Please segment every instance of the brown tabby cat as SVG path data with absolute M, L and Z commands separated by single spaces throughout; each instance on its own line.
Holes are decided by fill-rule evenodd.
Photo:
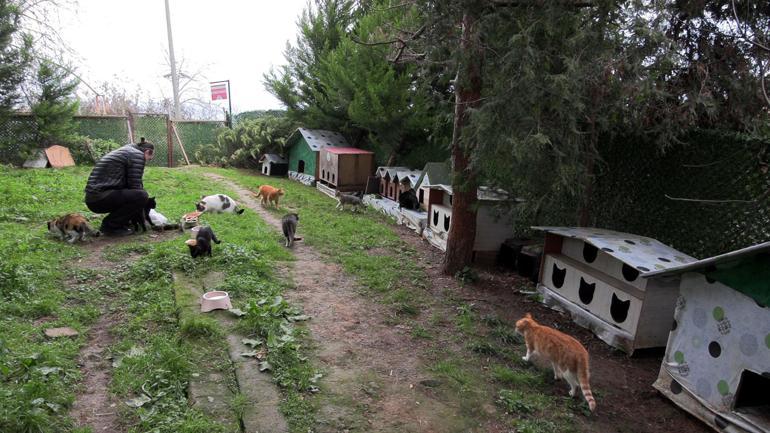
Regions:
M 284 195 L 284 190 L 280 188 L 275 188 L 269 185 L 263 185 L 259 187 L 259 191 L 255 196 L 255 198 L 261 198 L 262 205 L 267 205 L 269 201 L 274 204 L 276 208 L 279 208 L 279 201 L 280 197 Z
M 589 359 L 587 350 L 576 339 L 557 330 L 537 323 L 529 312 L 524 317 L 516 322 L 516 331 L 524 336 L 527 349 L 527 353 L 522 359 L 528 362 L 532 355 L 536 355 L 550 362 L 554 371 L 554 379 L 564 378 L 570 385 L 569 396 L 574 397 L 576 389 L 579 385 L 592 413 L 595 409 L 596 405 L 589 383 Z
M 49 232 L 62 240 L 66 240 L 71 244 L 79 240 L 84 241 L 86 236 L 99 237 L 101 232 L 93 230 L 89 225 L 85 217 L 77 213 L 71 213 L 47 222 Z

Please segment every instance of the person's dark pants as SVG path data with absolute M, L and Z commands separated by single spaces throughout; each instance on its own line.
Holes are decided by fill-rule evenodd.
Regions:
M 109 213 L 102 221 L 101 230 L 106 231 L 123 229 L 129 227 L 129 221 L 144 208 L 149 197 L 147 192 L 141 189 L 126 189 L 122 190 L 114 190 L 97 200 L 86 199 L 86 204 L 89 209 L 96 213 Z

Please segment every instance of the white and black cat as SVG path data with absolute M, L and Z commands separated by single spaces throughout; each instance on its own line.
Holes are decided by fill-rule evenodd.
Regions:
M 286 240 L 285 247 L 292 247 L 295 240 L 302 240 L 302 238 L 295 237 L 297 226 L 299 219 L 299 215 L 295 213 L 291 213 L 286 215 L 282 218 L 282 228 L 284 236 Z
M 209 226 L 203 226 L 198 231 L 195 239 L 190 239 L 185 242 L 188 246 L 192 257 L 195 258 L 199 256 L 212 256 L 211 242 L 218 244 L 220 243 L 213 231 Z
M 196 205 L 196 209 L 201 212 L 220 213 L 233 213 L 242 214 L 245 210 L 238 207 L 237 202 L 228 196 L 223 194 L 215 194 L 217 195 L 202 196 L 200 200 Z

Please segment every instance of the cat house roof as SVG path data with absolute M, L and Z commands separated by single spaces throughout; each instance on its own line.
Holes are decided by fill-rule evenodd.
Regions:
M 451 169 L 449 164 L 445 162 L 428 162 L 423 169 L 420 177 L 417 182 L 418 187 L 432 184 L 440 184 L 447 185 L 451 184 Z
M 352 147 L 328 147 L 327 151 L 330 153 L 339 154 L 373 154 L 373 152 L 366 150 L 356 148 Z
M 652 238 L 604 229 L 584 227 L 555 227 L 535 226 L 531 228 L 565 237 L 579 239 L 598 248 L 618 260 L 640 271 L 640 275 L 647 276 L 657 271 L 670 269 L 697 261 L 697 259 L 668 246 Z
M 279 164 L 288 164 L 288 161 L 284 158 L 279 155 L 275 154 L 265 154 L 260 158 L 259 163 L 266 163 L 264 162 Z
M 396 176 L 398 171 L 406 171 L 410 169 L 406 167 L 396 166 L 381 166 L 377 168 L 376 176 L 381 178 L 385 177 L 387 173 L 387 175 L 392 178 Z
M 516 202 L 523 202 L 523 200 L 516 198 L 511 198 L 507 192 L 501 189 L 495 189 L 484 186 L 480 186 L 477 191 L 477 198 L 481 201 L 499 201 L 512 200 Z M 441 190 L 453 196 L 453 189 L 451 185 L 439 184 L 433 185 L 423 185 L 423 187 L 436 190 Z
M 695 272 L 709 270 L 719 265 L 729 264 L 733 262 L 736 263 L 760 254 L 770 252 L 770 241 L 741 249 L 704 259 L 685 264 L 681 264 L 670 268 L 654 271 L 644 275 L 645 278 L 666 276 L 688 272 Z M 770 286 L 770 280 L 766 283 Z
M 290 143 L 302 136 L 312 151 L 319 151 L 323 147 L 329 146 L 340 147 L 349 147 L 348 143 L 341 133 L 333 131 L 317 129 L 298 128 L 290 137 L 288 141 Z
M 417 182 L 421 176 L 422 172 L 418 170 L 411 170 L 407 169 L 405 170 L 397 170 L 396 175 L 394 179 L 402 183 L 408 181 L 412 187 L 417 186 Z

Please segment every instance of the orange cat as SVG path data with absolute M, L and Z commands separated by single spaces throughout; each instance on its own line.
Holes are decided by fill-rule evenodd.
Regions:
M 263 185 L 259 187 L 259 191 L 255 196 L 255 198 L 259 198 L 261 195 L 261 201 L 262 205 L 267 205 L 270 201 L 274 204 L 276 208 L 279 208 L 279 198 L 284 195 L 284 190 L 280 188 L 277 189 L 269 185 Z
M 527 362 L 533 354 L 550 362 L 554 371 L 554 379 L 564 378 L 570 385 L 569 395 L 574 398 L 576 387 L 580 387 L 591 411 L 595 410 L 596 404 L 589 383 L 589 359 L 587 350 L 576 339 L 557 330 L 537 323 L 528 312 L 524 317 L 516 322 L 516 331 L 524 336 L 528 354 L 521 358 Z

